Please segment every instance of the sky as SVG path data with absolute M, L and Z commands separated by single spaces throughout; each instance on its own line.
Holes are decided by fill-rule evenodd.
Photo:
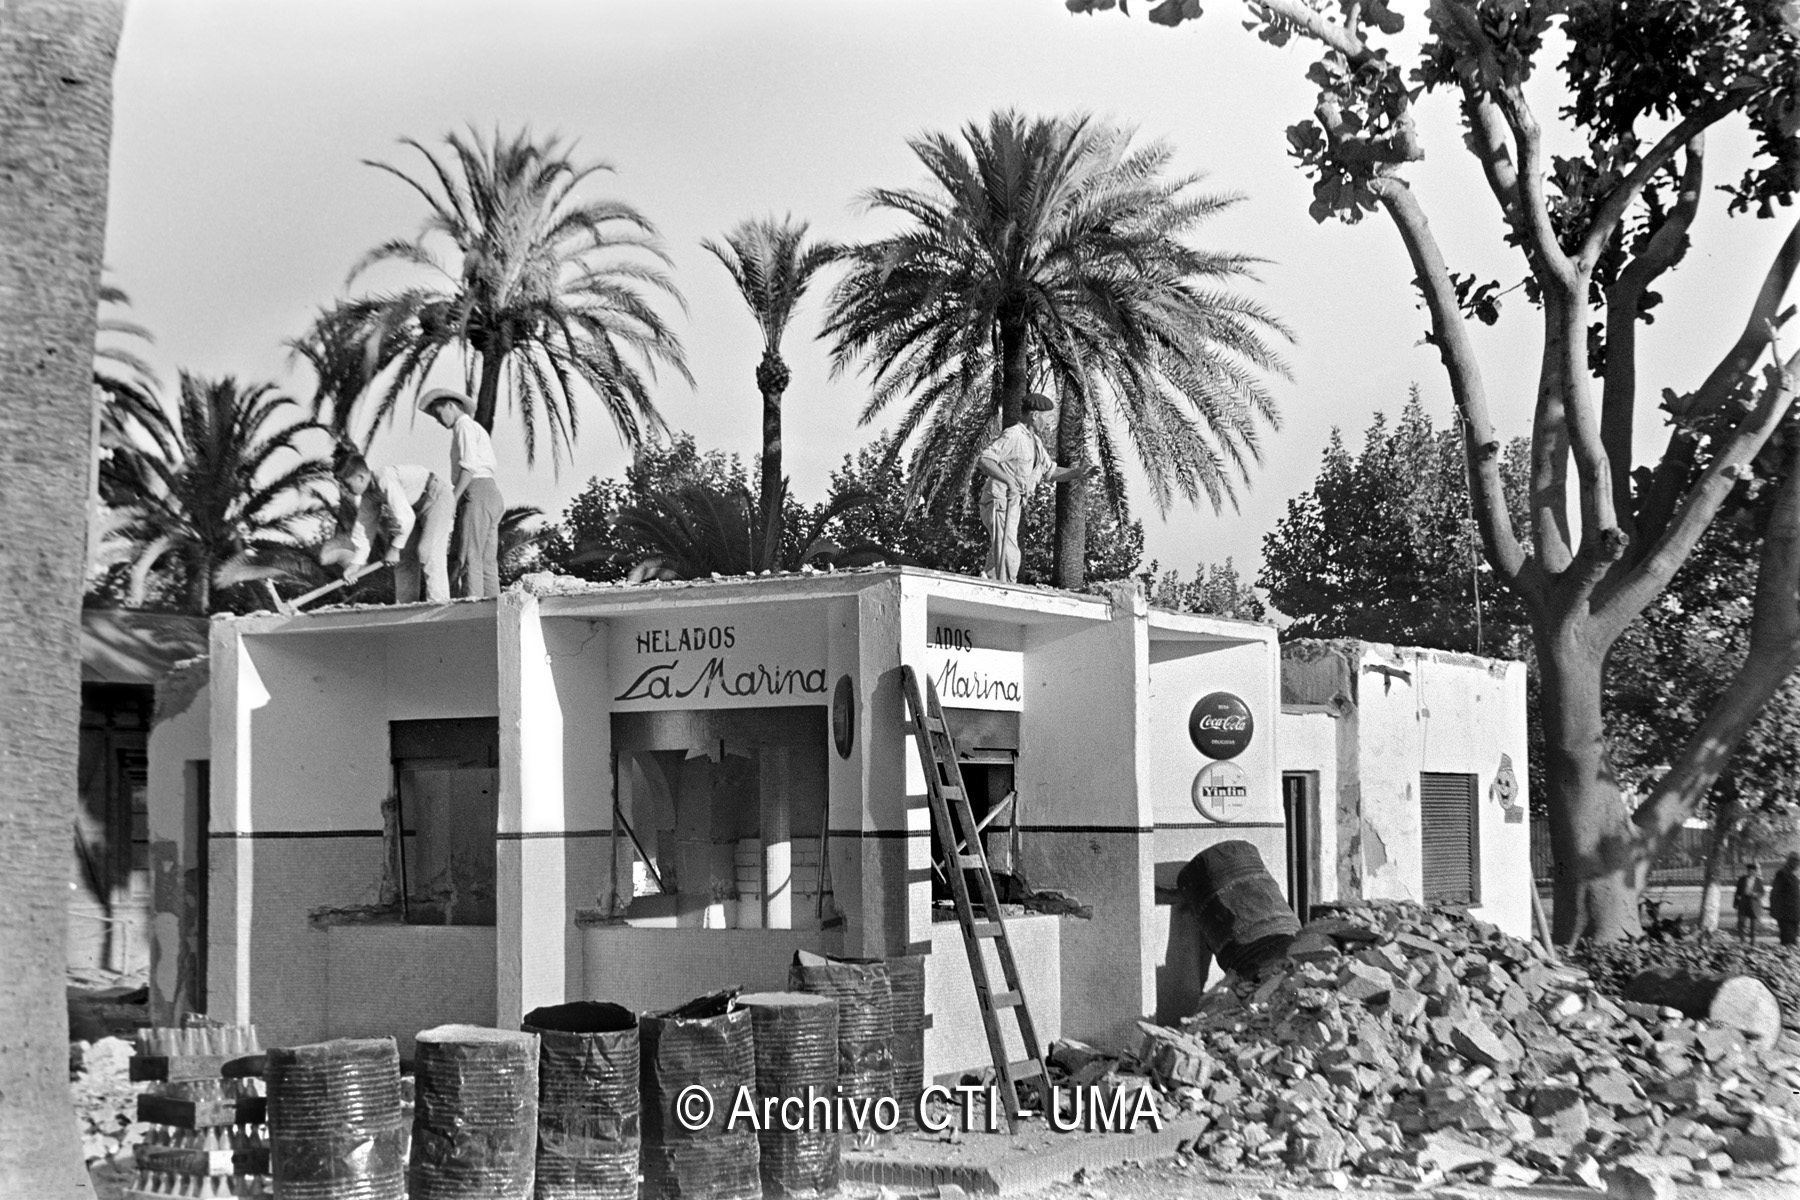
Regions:
M 759 333 L 725 271 L 700 245 L 750 216 L 793 213 L 823 237 L 851 242 L 890 228 L 857 203 L 865 189 L 922 182 L 908 137 L 952 130 L 1008 106 L 1035 116 L 1084 111 L 1127 124 L 1175 149 L 1174 167 L 1244 199 L 1198 231 L 1197 244 L 1266 259 L 1240 288 L 1292 328 L 1291 379 L 1272 382 L 1282 417 L 1235 509 L 1181 506 L 1159 515 L 1139 482 L 1132 497 L 1150 559 L 1184 570 L 1231 557 L 1248 577 L 1260 567 L 1262 538 L 1312 480 L 1334 425 L 1356 446 L 1375 412 L 1397 413 L 1415 382 L 1440 428 L 1451 420 L 1449 394 L 1395 229 L 1379 214 L 1351 226 L 1310 220 L 1310 183 L 1285 154 L 1284 129 L 1311 111 L 1310 44 L 1273 49 L 1245 32 L 1230 0 L 1216 0 L 1205 19 L 1170 30 L 1113 12 L 1076 17 L 1057 0 L 508 0 L 131 0 L 118 63 L 106 266 L 156 340 L 146 355 L 170 385 L 179 369 L 278 385 L 297 398 L 311 397 L 311 375 L 283 349 L 320 307 L 345 294 L 348 270 L 373 245 L 418 233 L 425 211 L 416 193 L 363 160 L 425 167 L 401 136 L 432 144 L 453 130 L 529 128 L 576 141 L 576 158 L 612 163 L 583 193 L 627 201 L 658 225 L 687 308 L 663 307 L 685 344 L 696 387 L 663 371 L 654 398 L 671 427 L 752 461 L 760 446 Z M 1716 192 L 1693 229 L 1693 247 L 1642 342 L 1644 394 L 1693 389 L 1737 334 L 1786 221 L 1728 217 Z M 881 429 L 857 424 L 868 385 L 856 372 L 832 379 L 816 287 L 782 347 L 794 375 L 785 400 L 785 469 L 803 502 L 823 499 L 831 470 Z M 1523 273 L 1445 97 L 1426 97 L 1419 115 L 1428 158 L 1409 172 L 1453 269 L 1513 283 Z M 631 457 L 593 404 L 570 462 L 527 465 L 517 417 L 502 411 L 494 437 L 506 503 L 536 505 L 555 517 L 590 476 L 619 476 Z M 1541 336 L 1535 313 L 1514 292 L 1497 327 L 1475 327 L 1495 423 L 1503 438 L 1528 434 Z M 404 413 L 373 442 L 374 461 L 447 462 L 447 435 L 432 422 Z M 1708 143 L 1714 182 L 1739 174 L 1750 149 L 1742 128 L 1726 127 Z M 1553 72 L 1542 72 L 1532 95 L 1547 127 L 1558 101 Z M 1639 462 L 1660 447 L 1659 420 L 1639 419 Z M 461 367 L 447 359 L 432 383 L 458 384 Z M 383 274 L 357 286 L 400 284 L 406 276 Z M 1419 27 L 1422 4 L 1395 4 Z

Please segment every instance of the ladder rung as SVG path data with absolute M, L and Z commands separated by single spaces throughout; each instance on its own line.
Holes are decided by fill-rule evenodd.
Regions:
M 946 723 L 938 717 L 928 714 L 925 719 L 926 728 L 935 733 L 947 733 Z
M 1024 1000 L 1021 991 L 1012 990 L 993 994 L 990 999 L 990 1006 L 995 1009 L 1001 1009 L 1015 1007 L 1023 1004 Z
M 998 938 L 1003 936 L 1005 927 L 998 921 L 985 921 L 973 924 L 970 931 L 971 936 L 978 938 Z
M 984 859 L 978 855 L 963 854 L 957 856 L 958 865 L 964 869 L 969 870 L 981 869 L 984 865 Z
M 1009 1064 L 1008 1071 L 1015 1080 L 1044 1075 L 1044 1065 L 1038 1060 L 1033 1059 Z

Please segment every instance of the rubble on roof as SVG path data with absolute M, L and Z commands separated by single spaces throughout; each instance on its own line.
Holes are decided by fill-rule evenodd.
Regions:
M 1053 1072 L 1061 1083 L 1157 1088 L 1168 1116 L 1197 1115 L 1208 1123 L 1194 1150 L 1219 1168 L 1285 1168 L 1335 1186 L 1351 1175 L 1433 1184 L 1452 1178 L 1501 1187 L 1556 1182 L 1649 1197 L 1667 1194 L 1671 1181 L 1716 1186 L 1723 1177 L 1800 1181 L 1800 1036 L 1789 1030 L 1773 1045 L 1754 1045 L 1738 1031 L 1684 1018 L 1675 1010 L 1612 1001 L 1582 969 L 1550 961 L 1541 949 L 1458 913 L 1390 903 L 1346 907 L 1342 914 L 1376 936 L 1334 937 L 1322 922 L 1306 928 L 1291 954 L 1251 980 L 1229 975 L 1204 996 L 1200 1012 L 1173 1029 L 1145 1023 L 1137 1054 L 1114 1057 L 1068 1042 L 1052 1051 Z

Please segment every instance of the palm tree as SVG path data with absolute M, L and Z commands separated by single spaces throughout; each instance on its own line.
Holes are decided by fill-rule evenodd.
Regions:
M 752 575 L 769 571 L 796 571 L 806 567 L 851 568 L 898 560 L 900 556 L 884 546 L 860 538 L 845 546 L 824 536 L 827 527 L 846 512 L 873 504 L 876 497 L 859 489 L 844 490 L 808 514 L 796 505 L 792 530 L 799 536 L 778 541 L 772 560 L 760 532 L 767 527 L 758 520 L 758 499 L 743 485 L 716 485 L 696 481 L 649 495 L 621 509 L 613 523 L 613 540 L 649 549 L 626 576 L 632 582 Z M 785 506 L 790 501 L 784 486 L 780 499 Z
M 477 403 L 475 420 L 492 432 L 504 373 L 523 421 L 528 461 L 535 462 L 540 416 L 549 433 L 553 459 L 573 445 L 578 431 L 577 381 L 599 396 L 621 438 L 630 446 L 664 426 L 648 390 L 662 362 L 693 384 L 680 340 L 644 294 L 660 291 L 685 307 L 679 292 L 659 267 L 615 256 L 618 251 L 636 251 L 667 264 L 651 223 L 631 206 L 612 200 L 577 200 L 573 192 L 588 176 L 613 169 L 606 163 L 574 164 L 554 137 L 538 142 L 524 130 L 512 136 L 446 135 L 450 154 L 442 158 L 410 138 L 400 139 L 426 158 L 433 186 L 387 163 L 367 163 L 404 181 L 425 200 L 430 211 L 417 238 L 388 241 L 368 252 L 350 273 L 351 282 L 377 264 L 399 263 L 437 272 L 443 280 L 368 297 L 368 326 L 355 312 L 345 319 L 376 347 L 375 362 L 394 371 L 370 426 L 390 417 L 403 390 L 427 377 L 441 352 L 452 345 L 474 355 L 465 372 Z M 457 254 L 451 266 L 443 265 L 429 244 L 435 237 L 447 238 Z
M 760 490 L 761 568 L 772 570 L 780 553 L 783 490 L 781 424 L 783 395 L 792 375 L 780 352 L 781 341 L 794 312 L 815 274 L 837 256 L 837 248 L 829 243 L 804 244 L 808 225 L 789 216 L 779 221 L 772 217 L 743 221 L 726 236 L 723 245 L 706 238 L 701 244 L 725 266 L 749 307 L 763 335 L 764 353 L 755 373 L 764 411 Z
M 179 564 L 186 610 L 203 615 L 213 610 L 215 593 L 247 580 L 280 573 L 284 563 L 299 556 L 303 534 L 325 511 L 317 485 L 330 475 L 325 462 L 305 454 L 297 443 L 300 434 L 320 427 L 303 420 L 277 426 L 276 416 L 296 403 L 263 384 L 242 389 L 232 377 L 213 381 L 182 372 L 177 416 L 155 406 L 142 420 L 152 446 L 133 445 L 116 452 L 104 466 L 102 485 L 112 503 L 136 516 L 130 531 L 138 544 L 132 567 L 132 602 L 140 602 L 151 573 L 170 554 Z
M 834 372 L 864 360 L 875 388 L 861 418 L 866 423 L 903 396 L 910 399 L 895 446 L 923 431 L 914 453 L 914 484 L 936 502 L 966 492 L 975 458 L 995 429 L 1021 421 L 1023 399 L 1034 386 L 1062 399 L 1057 451 L 1064 463 L 1097 458 L 1114 511 L 1123 511 L 1125 439 L 1148 475 L 1154 502 L 1165 513 L 1177 495 L 1195 504 L 1203 492 L 1216 510 L 1236 500 L 1235 484 L 1260 457 L 1259 422 L 1278 427 L 1278 414 L 1262 378 L 1287 372 L 1268 340 L 1290 336 L 1277 319 L 1220 285 L 1250 275 L 1253 257 L 1192 249 L 1182 240 L 1199 223 L 1236 203 L 1237 197 L 1196 192 L 1199 176 L 1165 176 L 1173 152 L 1161 141 L 1131 148 L 1133 132 L 1084 117 L 1028 119 L 1006 110 L 962 129 L 961 139 L 930 133 L 909 143 L 930 177 L 924 188 L 870 190 L 864 203 L 907 219 L 900 232 L 848 249 L 849 270 L 833 291 L 824 336 L 834 339 Z M 1082 584 L 1084 492 L 1074 483 L 1059 505 L 1058 582 L 1067 588 Z
M 367 300 L 345 300 L 321 309 L 306 333 L 285 343 L 292 359 L 303 359 L 314 372 L 315 384 L 311 407 L 313 419 L 329 430 L 337 443 L 354 444 L 351 426 L 357 403 L 396 354 L 390 339 L 382 338 L 381 304 Z M 372 423 L 358 447 L 366 453 L 377 429 Z
M 79 707 L 79 614 L 93 413 L 92 359 L 108 190 L 113 64 L 123 17 L 123 3 L 86 0 L 26 0 L 8 5 L 0 24 L 0 142 L 6 146 L 6 201 L 0 208 L 0 371 L 0 574 L 8 583 L 0 592 L 0 689 L 7 698 L 7 716 L 0 723 L 0 759 L 7 767 L 0 795 L 0 1014 L 0 1178 L 11 1196 L 88 1195 L 67 1075 L 66 945 L 69 832 L 78 759 Z

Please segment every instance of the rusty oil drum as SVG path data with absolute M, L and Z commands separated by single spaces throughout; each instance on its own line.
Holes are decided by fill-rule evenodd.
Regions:
M 1283 955 L 1301 926 L 1254 845 L 1241 839 L 1217 843 L 1198 853 L 1181 871 L 1177 881 L 1184 902 L 1192 908 L 1209 951 L 1225 969 L 1244 975 Z

